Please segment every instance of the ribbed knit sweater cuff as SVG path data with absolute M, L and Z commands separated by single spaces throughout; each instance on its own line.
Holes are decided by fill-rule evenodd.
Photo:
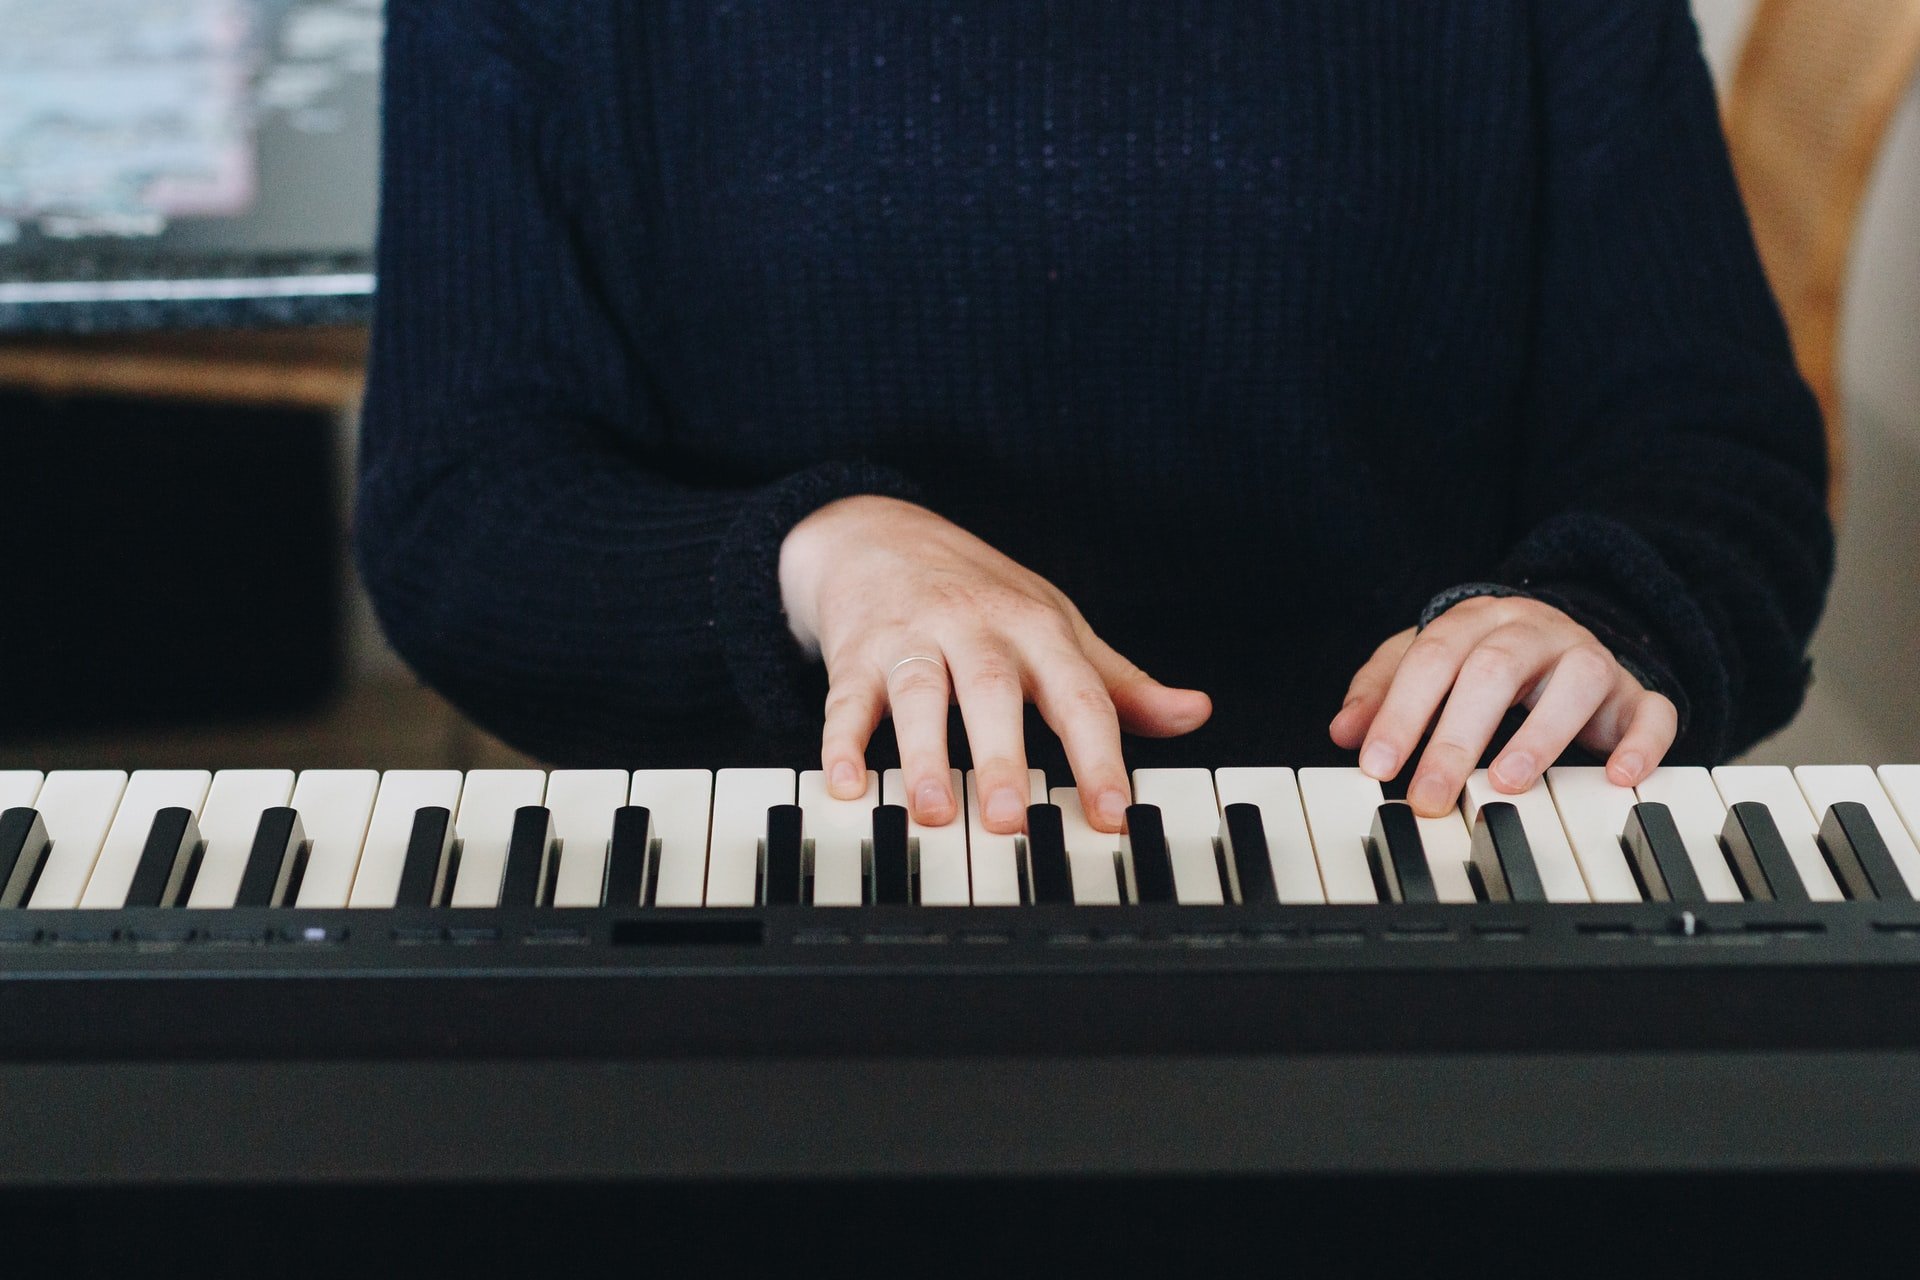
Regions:
M 779 575 L 780 548 L 791 529 L 812 512 L 842 498 L 868 494 L 912 500 L 918 497 L 917 487 L 902 474 L 866 461 L 827 463 L 800 471 L 758 490 L 738 511 L 718 547 L 713 570 L 714 611 L 721 649 L 740 698 L 756 722 L 788 731 L 817 721 L 825 683 L 818 663 L 809 659 L 792 633 L 782 603 Z
M 1575 582 L 1509 584 L 1492 582 L 1462 584 L 1437 594 L 1423 609 L 1418 623 L 1423 629 L 1448 609 L 1465 600 L 1480 597 L 1520 597 L 1534 600 L 1560 610 L 1589 631 L 1643 687 L 1669 697 L 1679 713 L 1679 735 L 1685 735 L 1690 716 L 1689 700 L 1667 657 L 1647 626 L 1621 604 L 1589 585 Z

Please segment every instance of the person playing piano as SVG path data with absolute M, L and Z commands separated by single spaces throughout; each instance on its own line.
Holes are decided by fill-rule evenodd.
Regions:
M 1417 810 L 1444 811 L 1485 756 L 1499 791 L 1519 792 L 1569 750 L 1598 758 L 1626 785 L 1664 761 L 1720 761 L 1785 723 L 1799 706 L 1832 557 L 1821 424 L 1756 259 L 1685 0 L 1294 0 L 1239 4 L 968 0 L 923 4 L 596 0 L 391 0 L 381 274 L 356 518 L 360 567 L 398 652 L 484 726 L 552 761 L 794 765 L 814 751 L 841 795 L 897 744 L 916 817 L 936 825 L 957 813 L 947 764 L 972 756 L 990 830 L 1022 825 L 1028 764 L 1060 745 L 1096 828 L 1121 826 L 1131 763 L 1353 763 L 1378 778 L 1406 777 Z

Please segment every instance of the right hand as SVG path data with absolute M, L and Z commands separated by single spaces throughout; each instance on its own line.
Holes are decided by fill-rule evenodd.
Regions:
M 1130 792 L 1121 754 L 1120 730 L 1153 737 L 1175 737 L 1198 728 L 1212 713 L 1207 694 L 1162 686 L 1099 639 L 1073 604 L 1050 583 L 955 525 L 912 503 L 859 495 L 822 507 L 795 526 L 783 543 L 779 568 L 783 602 L 796 638 L 825 660 L 830 684 L 822 741 L 822 766 L 834 796 L 857 799 L 864 787 L 866 746 L 882 717 L 891 713 L 913 817 L 925 825 L 943 825 L 961 812 L 951 784 L 946 735 L 950 700 L 957 698 L 971 748 L 987 830 L 1005 834 L 1022 830 L 1030 797 L 1024 742 L 1024 703 L 1032 700 L 1064 746 L 1089 823 L 1107 833 L 1121 830 Z

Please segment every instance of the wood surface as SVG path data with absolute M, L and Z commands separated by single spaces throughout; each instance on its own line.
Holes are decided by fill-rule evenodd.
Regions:
M 107 396 L 292 408 L 339 409 L 357 403 L 363 386 L 368 332 L 360 326 L 265 330 L 171 331 L 145 334 L 13 336 L 0 340 L 0 391 L 22 391 L 52 396 Z

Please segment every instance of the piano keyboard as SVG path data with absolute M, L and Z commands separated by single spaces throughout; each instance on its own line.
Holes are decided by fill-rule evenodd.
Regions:
M 871 775 L 859 800 L 831 798 L 819 772 L 784 769 L 479 771 L 270 770 L 0 772 L 0 911 L 173 909 L 422 910 L 624 908 L 1143 906 L 1209 907 L 1516 904 L 1912 901 L 1920 884 L 1920 765 L 1661 768 L 1636 790 L 1611 785 L 1600 768 L 1555 768 L 1527 794 L 1505 797 L 1475 773 L 1455 814 L 1420 818 L 1355 769 L 1139 769 L 1126 835 L 1096 832 L 1082 814 L 1076 790 L 1033 772 L 1026 834 L 992 835 L 978 822 L 974 779 L 955 780 L 968 814 L 943 828 L 922 827 L 907 814 L 899 771 Z

